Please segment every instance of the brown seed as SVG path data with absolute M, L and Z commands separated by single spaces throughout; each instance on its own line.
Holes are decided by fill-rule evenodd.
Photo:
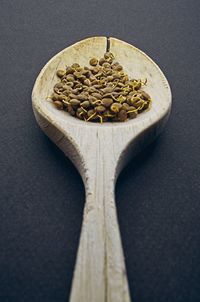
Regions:
M 95 84 L 96 86 L 99 82 L 99 80 L 95 78 L 92 82 L 93 88 Z
M 54 105 L 55 105 L 57 109 L 62 110 L 63 110 L 63 103 L 60 101 L 56 100 L 55 102 L 54 100 Z
M 119 111 L 122 107 L 123 106 L 119 103 L 116 103 L 116 102 L 112 104 L 110 108 L 111 110 L 112 111 L 116 113 L 120 112 Z
M 74 74 L 74 76 L 78 79 L 82 77 L 83 76 L 81 72 L 75 71 Z
M 146 100 L 150 100 L 150 98 L 149 94 L 144 91 L 140 91 L 141 94 L 143 99 Z M 138 92 L 139 92 L 139 91 L 138 90 Z
M 74 76 L 72 74 L 68 74 L 66 78 L 67 78 L 67 81 L 72 82 L 74 81 Z
M 102 99 L 102 95 L 99 93 L 93 92 L 95 93 L 90 94 L 97 99 Z
M 129 110 L 130 106 L 129 107 L 128 103 L 124 102 L 122 105 L 122 109 L 126 110 L 127 112 Z
M 109 82 L 114 80 L 112 79 L 114 79 L 112 75 L 109 76 L 105 79 Z
M 57 83 L 54 87 L 55 88 L 61 89 L 62 88 L 63 89 L 64 84 L 61 82 Z
M 113 99 L 111 98 L 103 98 L 102 101 L 102 105 L 106 107 L 107 108 L 111 106 L 113 102 Z
M 96 66 L 98 64 L 98 60 L 96 58 L 92 58 L 91 60 L 90 58 L 89 64 L 92 66 Z
M 75 71 L 75 69 L 69 66 L 66 67 L 66 73 L 65 71 L 66 75 L 71 74 L 73 74 Z
M 85 84 L 83 85 L 90 86 L 91 86 L 91 83 L 89 79 L 85 79 L 83 83 Z
M 76 99 L 77 97 L 77 95 L 72 93 L 70 93 L 69 96 L 71 99 Z
M 88 100 L 88 96 L 84 93 L 82 93 L 78 95 L 75 97 L 79 100 L 84 101 Z
M 130 119 L 133 119 L 137 117 L 137 112 L 131 112 L 133 113 L 129 113 L 128 116 Z
M 106 62 L 102 64 L 103 68 L 110 68 L 110 64 L 107 62 Z
M 71 99 L 70 102 L 71 105 L 74 106 L 78 106 L 80 104 L 80 100 L 75 99 Z
M 81 103 L 81 107 L 85 108 L 89 108 L 90 106 L 90 102 L 89 101 L 85 101 Z
M 61 78 L 65 75 L 65 71 L 63 70 L 58 70 L 56 74 L 57 74 L 57 76 Z
M 104 64 L 102 63 L 105 63 L 107 61 L 103 58 L 102 57 L 99 61 L 99 64 L 100 66 Z
M 137 81 L 134 86 L 134 89 L 137 90 L 141 88 L 141 81 Z
M 57 99 L 60 101 L 67 99 L 67 97 L 66 96 L 62 94 L 63 95 L 58 95 Z
M 59 95 L 55 93 L 53 93 L 51 97 L 52 100 L 54 101 L 58 100 L 58 97 Z
M 74 63 L 70 66 L 75 69 L 76 69 L 80 67 L 81 66 L 77 63 Z
M 122 109 L 122 110 L 119 111 L 118 116 L 119 120 L 121 121 L 125 121 L 127 118 L 127 111 Z
M 113 68 L 117 71 L 120 71 L 124 68 L 120 65 L 118 65 Z
M 91 70 L 93 74 L 97 74 L 99 71 L 98 67 L 95 67 Z
M 96 107 L 95 106 L 95 110 L 99 113 L 103 113 L 106 109 L 104 106 L 100 105 Z
M 89 96 L 88 100 L 92 103 L 96 101 L 97 100 L 94 96 L 90 95 L 92 96 Z
M 100 90 L 104 93 L 105 94 L 113 92 L 114 88 L 115 87 L 113 87 L 109 86 L 111 87 L 106 87 Z
M 94 109 L 90 109 L 89 111 L 88 109 L 87 116 L 89 117 L 95 113 L 95 110 Z

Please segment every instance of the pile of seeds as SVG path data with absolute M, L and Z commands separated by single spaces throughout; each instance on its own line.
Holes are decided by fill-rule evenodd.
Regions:
M 85 121 L 105 122 L 109 121 L 114 122 L 122 122 L 137 117 L 137 115 L 150 107 L 151 99 L 149 95 L 140 88 L 147 83 L 139 79 L 129 79 L 128 75 L 124 72 L 123 67 L 118 62 L 114 62 L 114 55 L 110 52 L 106 52 L 100 60 L 93 58 L 89 60 L 90 67 L 81 67 L 78 62 L 66 67 L 66 70 L 58 70 L 57 75 L 61 81 L 54 86 L 54 92 L 50 98 L 51 98 L 58 110 L 66 110 L 71 115 Z

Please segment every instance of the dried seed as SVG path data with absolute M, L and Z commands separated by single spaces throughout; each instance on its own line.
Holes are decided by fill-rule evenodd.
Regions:
M 119 111 L 118 116 L 119 120 L 122 122 L 126 120 L 127 118 L 127 111 L 123 109 Z
M 94 58 L 92 58 L 91 60 L 90 58 L 89 64 L 92 66 L 96 66 L 98 63 L 98 59 Z
M 106 107 L 107 108 L 111 106 L 113 102 L 113 99 L 111 98 L 103 98 L 102 101 L 102 105 Z
M 122 107 L 123 106 L 119 103 L 116 103 L 116 102 L 112 104 L 110 108 L 111 110 L 112 111 L 116 113 L 120 112 L 119 111 Z
M 90 106 L 90 102 L 89 101 L 85 101 L 81 103 L 81 107 L 85 108 L 89 108 Z
M 99 65 L 102 66 L 104 62 L 105 64 L 106 60 L 103 58 L 102 57 L 99 61 Z
M 65 71 L 63 70 L 58 70 L 56 74 L 57 74 L 57 76 L 61 78 L 65 75 Z
M 71 66 L 71 68 L 76 69 L 80 67 L 81 66 L 77 63 L 73 63 Z
M 63 110 L 63 103 L 60 101 L 56 100 L 55 102 L 54 100 L 54 105 L 55 105 L 57 109 L 62 110 Z
M 74 99 L 72 99 L 69 101 L 72 106 L 78 106 L 80 104 L 80 100 Z
M 95 110 L 99 113 L 103 113 L 106 109 L 104 106 L 100 105 L 96 107 L 95 106 Z
M 127 112 L 129 110 L 130 106 L 129 107 L 128 103 L 124 102 L 122 105 L 122 109 L 126 110 Z
M 83 83 L 85 84 L 83 85 L 90 86 L 91 86 L 91 83 L 89 79 L 85 79 Z
M 93 92 L 95 93 L 90 94 L 97 99 L 102 99 L 102 95 L 99 93 Z

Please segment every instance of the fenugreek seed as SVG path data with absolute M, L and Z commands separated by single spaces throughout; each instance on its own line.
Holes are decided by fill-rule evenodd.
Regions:
M 63 70 L 58 70 L 57 72 L 57 76 L 61 78 L 65 75 L 65 71 Z
M 76 97 L 78 100 L 85 101 L 89 98 L 88 97 L 86 94 L 83 93 L 76 96 Z
M 95 113 L 95 110 L 94 109 L 90 109 L 89 111 L 88 109 L 87 116 L 89 117 Z
M 120 71 L 124 68 L 120 65 L 118 65 L 113 68 L 117 71 Z
M 123 106 L 119 103 L 113 103 L 110 108 L 111 110 L 112 111 L 116 113 L 120 112 L 119 111 L 122 107 Z
M 91 103 L 96 101 L 97 100 L 94 96 L 91 95 L 91 97 L 90 95 L 88 99 Z
M 130 105 L 128 112 L 127 110 L 128 116 L 130 119 L 136 118 L 138 113 L 137 114 L 137 109 L 135 107 L 131 107 Z
M 83 85 L 90 86 L 91 86 L 91 83 L 89 79 L 85 79 L 83 83 L 85 84 Z
M 90 107 L 90 102 L 89 101 L 85 101 L 81 103 L 81 107 L 85 108 L 85 109 Z
M 51 97 L 52 100 L 54 101 L 58 100 L 58 97 L 59 95 L 55 93 L 53 93 Z
M 76 99 L 77 97 L 77 95 L 72 93 L 70 93 L 69 96 L 71 99 Z
M 135 83 L 134 88 L 136 90 L 140 89 L 141 87 L 141 81 L 139 81 Z
M 67 99 L 67 97 L 66 96 L 62 94 L 63 95 L 58 95 L 57 100 L 61 101 Z
M 97 99 L 102 99 L 102 95 L 99 93 L 94 92 L 93 94 L 92 92 L 92 96 L 96 98 Z
M 55 105 L 57 109 L 62 110 L 63 108 L 63 103 L 60 101 L 56 100 L 55 102 L 54 100 L 54 105 Z
M 103 68 L 110 68 L 110 64 L 107 62 L 106 62 L 102 64 Z
M 109 52 L 106 52 L 104 55 L 105 60 L 106 59 L 110 58 L 114 59 L 114 57 L 113 53 Z
M 98 67 L 95 67 L 91 70 L 94 75 L 98 74 L 99 70 Z
M 127 112 L 129 110 L 130 106 L 129 107 L 128 103 L 124 102 L 122 105 L 122 109 L 126 110 Z
M 141 93 L 143 99 L 145 100 L 149 100 L 150 98 L 149 94 L 144 91 L 137 91 Z
M 54 87 L 55 88 L 61 89 L 62 88 L 63 89 L 64 84 L 61 82 L 57 83 Z
M 68 75 L 69 74 L 73 74 L 75 71 L 75 69 L 69 66 L 66 68 L 66 70 L 65 74 Z
M 72 74 L 68 74 L 66 78 L 67 78 L 67 81 L 72 82 L 74 81 L 74 76 Z
M 81 66 L 77 63 L 74 63 L 70 66 L 75 69 L 76 69 L 80 67 Z
M 74 76 L 78 79 L 82 77 L 83 76 L 81 72 L 75 71 L 74 74 Z
M 114 80 L 112 79 L 114 79 L 112 75 L 111 75 L 107 77 L 107 81 L 109 82 Z
M 103 98 L 102 101 L 102 105 L 106 107 L 107 108 L 111 106 L 113 102 L 113 99 L 111 98 Z
M 119 120 L 123 122 L 124 121 L 127 119 L 127 111 L 123 109 L 119 111 L 118 116 Z
M 69 101 L 72 106 L 78 106 L 80 104 L 80 100 L 74 99 L 72 99 Z
M 99 65 L 102 66 L 104 62 L 105 64 L 106 60 L 103 58 L 102 57 L 99 61 Z
M 106 109 L 104 106 L 100 105 L 96 107 L 95 106 L 95 110 L 99 113 L 103 113 Z
M 96 79 L 92 81 L 92 83 L 93 87 L 99 83 L 99 80 L 95 78 Z
M 98 63 L 98 59 L 94 58 L 92 58 L 91 60 L 90 58 L 89 64 L 92 66 L 96 66 Z

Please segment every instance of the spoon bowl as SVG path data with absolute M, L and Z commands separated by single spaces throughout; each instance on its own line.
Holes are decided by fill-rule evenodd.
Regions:
M 36 120 L 42 129 L 74 163 L 81 175 L 85 184 L 86 198 L 82 229 L 70 299 L 70 302 L 90 301 L 97 302 L 126 302 L 131 301 L 129 293 L 119 229 L 117 219 L 114 197 L 114 188 L 116 179 L 121 170 L 128 160 L 157 137 L 164 127 L 169 116 L 171 105 L 171 91 L 168 83 L 160 68 L 143 52 L 129 44 L 114 38 L 98 37 L 92 37 L 81 41 L 65 49 L 53 57 L 43 68 L 37 78 L 32 93 L 32 102 Z M 54 86 L 57 82 L 56 70 L 65 68 L 66 64 L 70 65 L 76 62 L 83 66 L 87 66 L 89 60 L 93 57 L 101 58 L 108 49 L 114 54 L 115 58 L 124 68 L 130 78 L 148 79 L 147 85 L 144 90 L 150 95 L 153 101 L 151 109 L 140 114 L 137 118 L 124 122 L 107 122 L 102 124 L 82 121 L 71 116 L 66 112 L 57 110 L 50 100 L 45 99 L 52 93 Z

